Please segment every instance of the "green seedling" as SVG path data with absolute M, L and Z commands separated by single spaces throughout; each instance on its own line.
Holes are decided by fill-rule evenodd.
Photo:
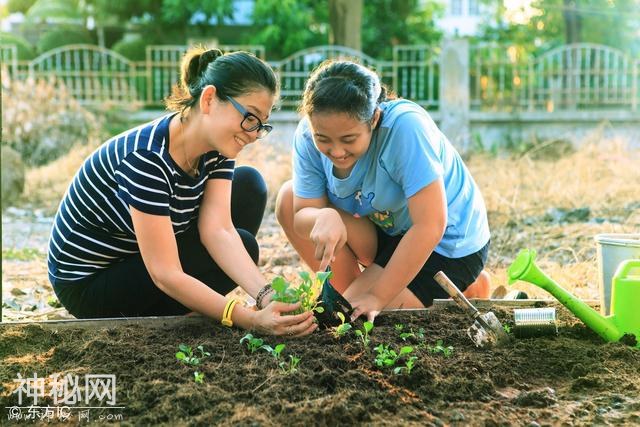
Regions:
M 201 360 L 210 355 L 210 353 L 205 351 L 202 345 L 199 346 L 195 349 L 200 353 L 196 356 L 196 352 L 192 350 L 190 346 L 183 344 L 179 344 L 179 350 L 175 355 L 177 359 L 186 364 L 195 366 L 199 365 Z
M 373 323 L 369 321 L 365 321 L 363 324 L 363 330 L 357 329 L 354 331 L 356 335 L 360 338 L 362 343 L 364 347 L 368 347 L 370 343 L 369 333 L 373 328 L 374 327 Z M 339 313 L 337 314 L 341 314 L 343 313 Z
M 269 346 L 263 346 L 263 348 L 273 356 L 276 361 L 278 361 L 282 352 L 286 346 L 284 345 L 286 344 L 277 344 L 274 349 Z
M 269 351 L 266 347 L 271 348 L 268 346 L 264 345 L 264 340 L 260 338 L 254 337 L 252 334 L 248 333 L 239 340 L 241 344 L 246 341 L 246 345 L 250 352 L 254 353 L 260 349 L 264 349 Z
M 401 332 L 403 330 L 404 326 L 403 324 L 395 324 L 394 327 L 396 331 L 397 332 Z
M 398 360 L 404 355 L 411 353 L 413 351 L 413 347 L 409 346 L 402 346 L 399 352 L 389 348 L 389 345 L 381 344 L 374 348 L 377 353 L 375 360 L 376 365 L 380 367 L 388 366 L 387 367 L 395 365 Z
M 298 273 L 302 281 L 297 287 L 293 285 L 280 276 L 277 276 L 272 280 L 271 285 L 274 291 L 272 298 L 273 301 L 278 301 L 288 303 L 292 303 L 301 302 L 300 309 L 287 314 L 297 314 L 308 311 L 314 311 L 320 313 L 324 311 L 323 307 L 319 306 L 318 298 L 320 295 L 324 282 L 331 276 L 332 272 L 318 272 L 313 278 L 307 271 L 302 271 Z
M 403 372 L 407 375 L 410 375 L 413 368 L 417 359 L 417 356 L 410 356 L 405 362 L 405 366 L 399 366 L 394 368 L 394 374 L 402 374 Z
M 339 318 L 341 322 L 341 324 L 334 328 L 334 330 L 333 334 L 335 338 L 339 338 L 345 335 L 352 327 L 351 323 L 347 323 L 344 314 L 340 312 L 336 312 L 336 314 Z
M 412 332 L 405 332 L 400 334 L 400 338 L 404 341 L 411 337 L 415 338 L 416 337 L 414 333 Z
M 508 324 L 504 324 L 503 326 L 503 330 L 508 334 L 511 333 L 511 328 Z
M 444 347 L 443 342 L 442 340 L 437 340 L 436 345 L 432 347 L 429 347 L 429 352 L 437 354 L 437 353 L 441 353 L 446 357 L 450 357 L 453 353 L 454 349 L 453 346 L 450 346 Z
M 279 366 L 282 371 L 287 374 L 291 374 L 297 372 L 299 363 L 300 363 L 301 359 L 301 358 L 291 355 L 289 357 L 289 361 L 288 363 L 284 361 L 280 362 Z
M 197 384 L 198 383 L 202 384 L 204 379 L 204 373 L 201 373 L 197 371 L 195 371 L 194 374 L 194 380 Z

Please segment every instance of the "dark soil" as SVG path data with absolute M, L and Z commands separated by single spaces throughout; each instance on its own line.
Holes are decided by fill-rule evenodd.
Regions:
M 4 411 L 1 424 L 8 423 L 8 407 L 17 406 L 16 375 L 47 377 L 53 374 L 115 374 L 117 379 L 117 405 L 124 409 L 92 409 L 91 421 L 99 421 L 109 414 L 122 414 L 121 423 L 141 425 L 352 425 L 356 424 L 419 425 L 483 425 L 640 424 L 640 350 L 621 343 L 605 343 L 568 312 L 559 309 L 559 335 L 515 340 L 508 346 L 491 350 L 476 349 L 465 334 L 469 321 L 456 306 L 447 306 L 438 310 L 381 314 L 376 320 L 369 347 L 365 349 L 353 333 L 337 340 L 329 331 L 317 332 L 305 339 L 295 340 L 264 337 L 267 344 L 286 343 L 281 357 L 287 362 L 291 354 L 301 358 L 297 372 L 284 373 L 271 355 L 262 350 L 252 354 L 239 342 L 245 331 L 225 328 L 203 318 L 187 318 L 95 328 L 5 324 L 0 326 L 0 406 Z M 410 375 L 393 373 L 393 368 L 376 367 L 374 347 L 384 342 L 397 350 L 404 345 L 412 345 L 417 361 Z M 197 370 L 204 373 L 204 383 L 194 382 L 194 368 L 177 361 L 175 355 L 180 343 L 203 347 L 212 355 L 202 360 Z M 403 342 L 395 324 L 403 324 L 402 332 L 424 330 L 424 338 L 412 337 Z M 505 325 L 512 322 L 511 310 L 503 308 L 492 309 Z M 429 350 L 441 339 L 443 347 L 454 347 L 451 356 Z M 72 408 L 72 423 L 78 424 L 78 411 Z M 53 405 L 52 397 L 38 404 Z

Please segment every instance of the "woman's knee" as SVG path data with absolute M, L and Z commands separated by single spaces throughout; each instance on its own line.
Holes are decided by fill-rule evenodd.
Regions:
M 265 211 L 267 200 L 267 186 L 261 174 L 255 168 L 247 166 L 241 166 L 235 169 L 232 185 L 231 204 L 231 209 L 232 219 L 235 226 L 246 230 L 256 235 L 260 226 Z
M 257 265 L 259 261 L 259 246 L 257 241 L 254 235 L 247 231 L 243 229 L 237 229 L 238 233 L 242 240 L 243 245 L 254 262 Z
M 278 193 L 275 206 L 275 213 L 278 223 L 284 228 L 292 228 L 293 224 L 293 192 L 292 181 L 290 180 L 283 184 Z
M 232 190 L 238 190 L 234 192 L 239 196 L 250 195 L 252 199 L 258 198 L 266 201 L 267 195 L 267 185 L 261 173 L 256 169 L 250 166 L 237 166 L 234 171 L 234 175 L 232 183 Z

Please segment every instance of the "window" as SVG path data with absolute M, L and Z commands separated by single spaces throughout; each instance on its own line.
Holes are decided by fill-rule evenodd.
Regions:
M 477 0 L 468 0 L 468 15 L 473 16 L 478 16 L 479 14 L 479 1 Z
M 451 15 L 455 16 L 459 16 L 462 15 L 462 4 L 463 0 L 451 0 L 451 6 L 450 4 L 451 10 Z

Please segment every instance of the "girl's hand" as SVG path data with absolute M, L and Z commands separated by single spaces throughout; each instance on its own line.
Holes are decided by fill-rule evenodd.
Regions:
M 313 227 L 310 234 L 310 238 L 315 246 L 315 258 L 321 261 L 319 271 L 325 271 L 328 265 L 335 260 L 335 253 L 341 249 L 347 241 L 347 233 L 346 228 L 339 214 L 335 209 L 329 208 L 324 208 L 318 216 Z
M 351 317 L 351 321 L 353 321 L 363 314 L 366 315 L 368 321 L 373 323 L 375 318 L 383 308 L 382 302 L 374 295 L 370 293 L 366 293 L 355 298 L 350 302 L 354 310 Z
M 281 315 L 293 311 L 300 307 L 300 303 L 290 304 L 275 301 L 269 303 L 265 308 L 255 313 L 255 320 L 254 329 L 258 332 L 265 334 L 295 337 L 302 337 L 310 334 L 317 329 L 318 325 L 314 321 L 313 311 L 309 311 L 301 314 L 293 315 Z

